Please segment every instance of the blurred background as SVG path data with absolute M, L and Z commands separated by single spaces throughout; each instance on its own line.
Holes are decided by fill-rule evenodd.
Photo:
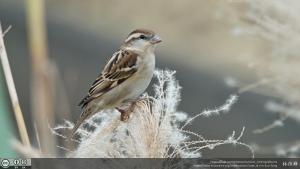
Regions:
M 242 141 L 260 149 L 256 153 L 256 157 L 290 156 L 299 156 L 300 144 L 298 102 L 299 82 L 295 80 L 299 78 L 299 50 L 296 45 L 299 41 L 300 25 L 297 19 L 299 2 L 291 0 L 292 4 L 284 7 L 277 1 L 267 1 L 263 4 L 258 1 L 218 0 L 192 0 L 188 2 L 177 0 L 156 1 L 88 0 L 83 1 L 77 0 L 0 0 L 0 19 L 3 31 L 11 24 L 11 30 L 5 35 L 4 39 L 21 107 L 25 120 L 31 144 L 35 147 L 41 147 L 42 153 L 58 156 L 63 156 L 65 152 L 55 146 L 60 145 L 72 147 L 54 138 L 49 128 L 61 124 L 66 120 L 75 121 L 81 112 L 77 105 L 114 51 L 116 51 L 129 32 L 137 28 L 152 29 L 162 37 L 163 43 L 156 50 L 157 68 L 176 70 L 176 77 L 182 87 L 182 100 L 178 109 L 187 112 L 191 116 L 204 110 L 222 105 L 229 96 L 245 86 L 250 86 L 248 91 L 239 94 L 239 100 L 229 113 L 215 117 L 197 119 L 189 129 L 209 138 L 216 139 L 227 138 L 233 130 L 240 131 L 244 125 L 246 129 Z M 2 71 L 0 78 L 1 132 L 5 137 L 0 137 L 0 157 L 10 157 L 21 156 L 10 146 L 11 138 L 20 139 Z M 249 151 L 243 147 L 228 145 L 203 151 L 203 157 L 251 157 Z M 279 121 L 275 128 L 261 134 L 252 132 Z M 271 102 L 284 107 L 272 114 L 266 107 Z M 279 151 L 294 148 L 292 152 Z M 37 133 L 41 139 L 38 146 Z M 291 114 L 281 112 L 289 112 L 290 109 L 294 110 Z M 148 90 L 151 94 L 151 86 Z M 284 39 L 284 44 L 280 38 Z

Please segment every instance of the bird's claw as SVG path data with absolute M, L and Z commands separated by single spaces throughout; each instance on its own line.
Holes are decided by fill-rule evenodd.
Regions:
M 127 121 L 129 118 L 129 112 L 128 112 L 125 110 L 119 108 L 115 108 L 121 113 L 120 118 L 120 120 L 123 121 Z
M 129 114 L 127 111 L 126 113 L 122 113 L 120 117 L 120 120 L 125 122 L 126 121 L 129 119 Z

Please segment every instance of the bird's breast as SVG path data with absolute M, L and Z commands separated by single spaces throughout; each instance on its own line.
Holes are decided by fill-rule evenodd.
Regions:
M 141 62 L 139 66 L 139 70 L 136 72 L 132 78 L 133 84 L 128 87 L 129 92 L 131 92 L 131 97 L 137 97 L 145 91 L 150 83 L 153 76 L 153 74 L 155 67 L 155 56 L 153 55 L 150 56 L 142 58 Z
M 134 99 L 141 95 L 147 88 L 151 81 L 155 67 L 155 60 L 154 55 L 152 56 L 147 57 L 149 58 L 139 58 L 138 63 L 138 71 L 135 73 L 128 79 L 112 90 L 104 96 L 103 96 L 102 100 L 104 104 L 108 104 L 111 107 L 117 106 L 123 102 Z M 142 60 L 142 59 L 146 59 L 147 60 Z

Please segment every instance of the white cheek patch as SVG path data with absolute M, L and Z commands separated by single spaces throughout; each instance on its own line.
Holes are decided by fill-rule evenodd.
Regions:
M 140 33 L 136 33 L 131 35 L 125 40 L 126 43 L 130 41 L 132 39 L 137 38 L 142 34 Z
M 143 49 L 145 47 L 146 43 L 145 41 L 141 40 L 136 40 L 138 41 L 134 41 L 132 44 L 132 46 L 134 46 L 136 48 Z

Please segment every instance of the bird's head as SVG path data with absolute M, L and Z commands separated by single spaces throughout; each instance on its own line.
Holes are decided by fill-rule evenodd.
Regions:
M 162 42 L 161 38 L 152 31 L 151 30 L 141 29 L 136 29 L 129 34 L 124 43 L 123 47 L 128 48 L 134 50 L 143 51 L 154 50 L 156 45 L 157 44 L 161 42 Z

